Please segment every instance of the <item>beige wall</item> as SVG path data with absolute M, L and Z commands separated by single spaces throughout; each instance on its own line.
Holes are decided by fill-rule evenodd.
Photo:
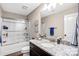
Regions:
M 42 26 L 42 32 L 47 34 L 48 38 L 49 36 L 49 28 L 51 27 L 55 27 L 56 29 L 55 28 L 55 32 L 54 36 L 56 37 L 60 36 L 64 37 L 64 15 L 77 12 L 77 7 L 74 7 L 70 8 L 61 12 L 54 14 L 48 16 L 43 18 L 42 19 L 44 23 Z
M 28 19 L 30 22 L 30 32 L 32 37 L 36 37 L 37 33 L 40 33 L 41 29 L 40 30 L 41 23 L 40 25 L 41 21 L 41 17 L 40 13 L 42 8 L 42 5 L 40 5 L 40 6 L 33 11 L 33 12 L 28 15 Z M 35 32 L 35 26 L 33 25 L 38 24 L 38 28 L 37 31 L 39 32 Z
M 17 19 L 20 19 L 18 20 L 23 19 L 27 19 L 27 17 L 26 16 L 13 13 L 2 11 L 2 17 L 5 18 Z

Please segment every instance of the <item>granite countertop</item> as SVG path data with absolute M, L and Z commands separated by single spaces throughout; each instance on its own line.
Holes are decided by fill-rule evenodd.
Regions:
M 55 42 L 50 42 L 50 41 L 45 39 L 39 40 L 33 39 L 35 40 L 30 40 L 30 42 L 34 44 L 48 53 L 55 56 L 76 56 L 78 52 L 78 48 L 74 47 L 75 46 L 70 46 L 62 44 L 58 44 Z

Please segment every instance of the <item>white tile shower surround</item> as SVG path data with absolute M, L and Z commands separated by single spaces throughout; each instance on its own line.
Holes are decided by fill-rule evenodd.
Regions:
M 56 42 L 49 42 L 49 40 L 30 40 L 30 42 L 31 42 L 45 51 L 52 55 L 57 56 L 76 56 L 78 52 L 78 48 L 76 48 L 72 46 L 65 45 L 61 44 L 57 44 Z M 50 46 L 46 46 L 46 43 L 49 45 L 52 45 Z M 45 45 L 43 44 L 44 42 L 45 44 Z
M 0 52 L 1 50 L 0 55 L 1 56 L 2 55 L 6 55 L 19 51 L 21 51 L 22 48 L 30 44 L 28 43 L 30 42 L 21 42 L 19 43 L 18 43 L 10 45 L 4 46 L 0 46 Z

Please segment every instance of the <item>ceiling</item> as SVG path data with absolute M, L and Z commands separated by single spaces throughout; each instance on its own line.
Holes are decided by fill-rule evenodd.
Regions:
M 6 12 L 16 13 L 17 14 L 26 16 L 30 13 L 41 4 L 37 3 L 2 3 L 0 4 L 2 8 L 5 12 Z
M 77 6 L 77 3 L 63 3 L 62 5 L 58 4 L 55 4 L 57 5 L 53 8 L 52 6 L 51 9 L 52 10 L 48 10 L 46 9 L 41 12 L 41 16 L 44 17 L 45 17 L 51 14 L 55 14 L 55 13 L 63 11 L 69 9 L 67 8 L 71 8 Z
M 26 16 L 38 7 L 41 3 L 2 3 L 0 4 L 2 8 L 5 12 L 17 13 L 15 14 L 17 14 Z M 74 7 L 78 4 L 74 3 L 64 3 L 61 5 L 57 3 L 56 2 L 56 6 L 53 7 L 55 8 L 51 7 L 51 10 L 48 10 L 46 9 L 41 12 L 41 16 L 44 17 L 48 16 L 48 15 L 52 14 L 65 10 L 69 8 Z M 44 4 L 46 4 L 45 2 Z M 53 3 L 52 2 L 52 4 L 53 4 Z

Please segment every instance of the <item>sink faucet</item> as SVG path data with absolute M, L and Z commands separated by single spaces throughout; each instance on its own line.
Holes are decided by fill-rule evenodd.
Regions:
M 60 44 L 62 38 L 58 38 L 57 40 L 57 44 Z
M 47 34 L 38 34 L 38 38 L 41 39 L 47 36 L 45 35 Z

